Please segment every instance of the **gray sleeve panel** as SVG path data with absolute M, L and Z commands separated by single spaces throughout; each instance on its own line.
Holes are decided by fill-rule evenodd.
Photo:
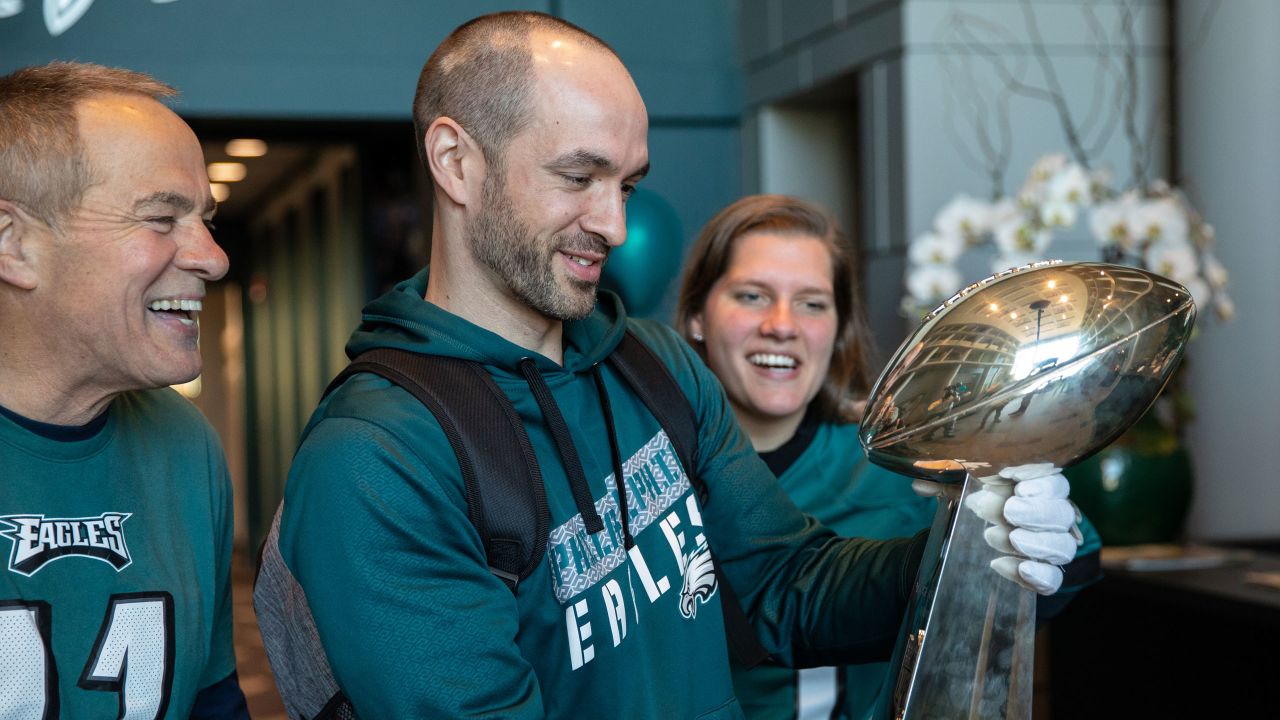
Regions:
M 282 558 L 278 545 L 281 508 L 278 508 L 262 551 L 261 562 L 253 593 L 254 605 L 261 634 L 275 680 L 289 717 L 310 719 L 331 718 L 357 718 L 348 701 L 337 697 L 341 692 L 330 668 L 303 590 L 291 573 Z

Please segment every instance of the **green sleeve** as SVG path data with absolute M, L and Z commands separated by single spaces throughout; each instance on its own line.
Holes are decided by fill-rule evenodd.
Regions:
M 1083 516 L 1078 524 L 1082 537 L 1082 543 L 1078 549 L 1075 558 L 1063 568 L 1064 577 L 1063 582 L 1058 592 L 1051 596 L 1037 596 L 1037 627 L 1041 626 L 1061 613 L 1080 591 L 1102 578 L 1100 559 L 1101 540 L 1096 530 L 1087 517 Z
M 223 680 L 235 670 L 231 584 L 231 568 L 234 512 L 231 482 L 222 447 L 215 434 L 210 427 L 207 431 L 210 492 L 210 509 L 213 514 L 213 572 L 214 594 L 209 653 L 205 670 L 197 688 L 204 688 Z
M 480 537 L 468 520 L 462 486 L 441 483 L 417 448 L 450 450 L 437 425 L 432 435 L 409 444 L 381 426 L 353 418 L 329 417 L 315 425 L 295 456 L 286 491 L 280 533 L 280 552 L 305 592 L 319 635 L 336 679 L 362 718 L 505 717 L 543 717 L 540 692 L 532 667 L 520 654 L 515 640 L 520 619 L 514 595 L 488 570 Z M 451 455 L 434 457 L 435 462 L 453 462 Z M 410 403 L 416 403 L 408 394 L 393 388 Z M 406 412 L 421 415 L 417 406 Z
M 694 470 L 707 485 L 708 496 L 702 515 L 714 554 L 768 651 L 782 664 L 803 666 L 884 660 L 891 654 L 923 549 L 924 533 L 910 539 L 882 541 L 839 537 L 794 505 L 737 425 L 719 382 L 687 345 L 672 332 L 639 323 L 643 339 L 668 362 L 694 407 L 700 432 Z
M 1078 526 L 1081 531 L 1083 541 L 1077 552 L 1077 558 L 1090 554 L 1100 552 L 1102 545 L 1101 539 L 1095 528 L 1086 516 L 1082 516 Z

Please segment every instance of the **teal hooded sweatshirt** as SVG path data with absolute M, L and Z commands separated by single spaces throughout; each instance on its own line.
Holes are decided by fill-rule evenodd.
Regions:
M 881 542 L 839 537 L 796 508 L 739 430 L 718 381 L 689 347 L 666 326 L 627 318 L 617 296 L 601 291 L 596 310 L 585 320 L 565 323 L 563 366 L 424 301 L 425 271 L 368 305 L 347 353 L 389 347 L 478 361 L 519 412 L 537 456 L 551 515 L 545 559 L 513 592 L 488 569 L 482 540 L 468 518 L 463 480 L 449 443 L 434 417 L 409 393 L 374 375 L 358 374 L 325 398 L 307 426 L 290 472 L 281 515 L 279 546 L 283 560 L 302 587 L 337 682 L 362 718 L 559 717 L 662 718 L 738 718 L 743 715 L 733 692 L 719 590 L 711 563 L 719 563 L 767 650 L 782 664 L 832 664 L 888 658 L 900 623 L 923 545 L 922 538 Z M 666 363 L 694 409 L 699 432 L 694 468 L 683 468 L 664 432 L 641 401 L 604 361 L 629 328 Z M 568 429 L 603 530 L 588 534 L 550 427 L 533 393 L 546 389 Z M 611 443 L 621 452 L 627 506 L 621 508 L 613 477 Z M 690 486 L 688 471 L 700 476 L 709 491 L 703 504 Z M 620 514 L 626 511 L 634 546 L 626 550 Z M 594 373 L 599 373 L 607 400 L 599 393 Z

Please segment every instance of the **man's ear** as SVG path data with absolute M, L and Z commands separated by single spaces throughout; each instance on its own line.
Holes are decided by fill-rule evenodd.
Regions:
M 32 232 L 34 228 L 34 220 L 14 204 L 4 199 L 0 199 L 0 281 L 24 290 L 34 290 L 38 284 L 38 275 L 32 261 L 30 244 Z
M 481 148 L 469 134 L 457 122 L 447 117 L 439 117 L 431 124 L 425 133 L 424 144 L 427 164 L 435 185 L 457 205 L 465 206 L 479 201 L 487 168 Z

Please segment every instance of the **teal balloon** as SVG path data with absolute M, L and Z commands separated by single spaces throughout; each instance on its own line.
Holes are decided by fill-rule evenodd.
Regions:
M 637 188 L 626 203 L 626 240 L 624 244 L 611 250 L 603 272 L 601 286 L 620 294 L 629 315 L 642 316 L 657 310 L 669 286 L 679 274 L 683 252 L 683 231 L 678 215 L 674 208 L 656 192 Z

